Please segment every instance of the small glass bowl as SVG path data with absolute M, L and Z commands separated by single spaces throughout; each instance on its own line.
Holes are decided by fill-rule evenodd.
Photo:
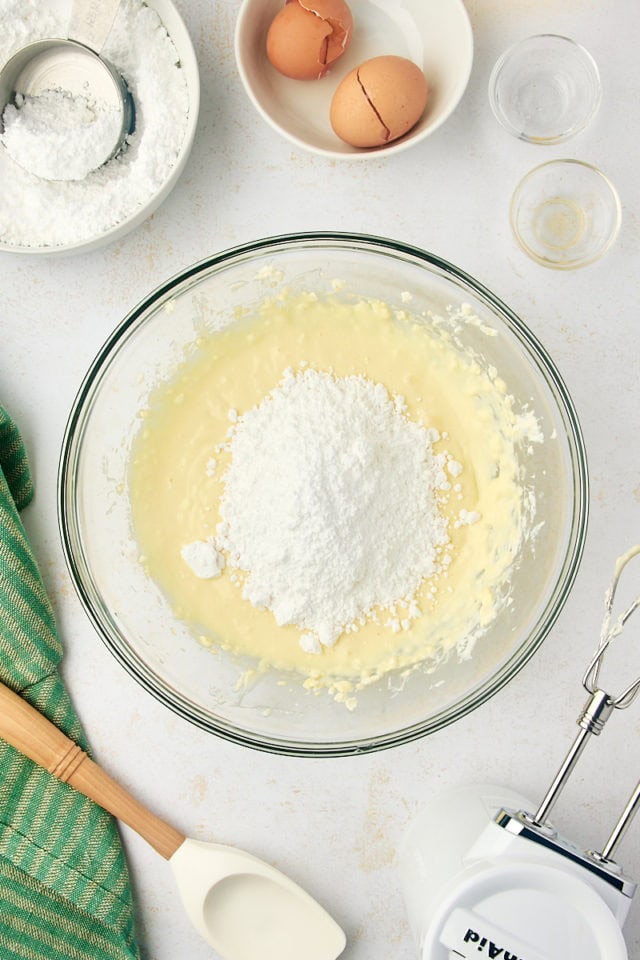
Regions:
M 534 144 L 555 144 L 565 141 L 585 128 L 597 112 L 601 98 L 601 88 L 598 68 L 591 55 L 581 46 L 569 38 L 550 34 L 531 36 L 509 48 L 496 62 L 489 81 L 489 99 L 494 114 L 503 127 L 515 137 Z
M 608 250 L 617 236 L 621 222 L 621 205 L 616 189 L 608 178 L 594 166 L 577 160 L 567 159 L 550 161 L 531 170 L 521 181 L 513 194 L 510 213 L 512 229 L 519 244 L 530 257 L 543 266 L 566 270 L 578 268 L 594 262 Z

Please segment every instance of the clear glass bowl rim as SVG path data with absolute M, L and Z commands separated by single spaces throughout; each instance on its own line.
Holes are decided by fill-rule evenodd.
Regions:
M 542 33 L 532 35 L 515 42 L 500 55 L 492 68 L 488 85 L 488 93 L 490 105 L 495 118 L 506 131 L 518 139 L 536 146 L 555 145 L 565 142 L 585 129 L 594 118 L 600 107 L 602 96 L 602 88 L 599 68 L 594 58 L 586 48 L 576 41 L 562 34 Z M 558 41 L 577 51 L 591 71 L 597 93 L 589 112 L 585 114 L 580 122 L 575 124 L 568 130 L 553 136 L 542 138 L 531 137 L 525 131 L 517 129 L 511 122 L 500 105 L 497 91 L 501 74 L 507 64 L 518 51 L 535 42 L 547 40 L 554 42 Z
M 617 238 L 622 224 L 622 207 L 619 194 L 611 179 L 598 167 L 593 164 L 578 159 L 561 157 L 543 162 L 530 170 L 521 178 L 512 195 L 509 212 L 510 222 L 513 234 L 520 247 L 532 260 L 545 267 L 567 271 L 587 266 L 596 262 L 609 250 Z M 518 209 L 523 195 L 528 185 L 539 175 L 546 170 L 572 166 L 588 171 L 606 188 L 615 208 L 615 215 L 612 228 L 604 243 L 593 253 L 578 259 L 556 262 L 540 254 L 523 239 L 518 223 Z
M 271 236 L 228 248 L 187 267 L 159 286 L 135 306 L 115 328 L 94 359 L 74 399 L 64 433 L 58 471 L 58 521 L 64 556 L 78 597 L 97 633 L 115 658 L 141 686 L 172 711 L 196 726 L 231 742 L 265 752 L 288 756 L 333 757 L 370 753 L 408 743 L 438 730 L 467 715 L 498 692 L 531 658 L 552 629 L 571 591 L 584 551 L 588 521 L 589 485 L 586 451 L 577 412 L 562 377 L 544 347 L 523 321 L 487 287 L 453 264 L 421 248 L 395 240 L 356 232 L 310 231 Z M 161 681 L 111 633 L 93 600 L 82 570 L 82 548 L 72 508 L 76 486 L 77 457 L 81 449 L 85 413 L 117 348 L 144 319 L 151 306 L 184 281 L 214 268 L 256 255 L 316 247 L 321 250 L 322 246 L 347 250 L 373 252 L 435 267 L 455 283 L 464 287 L 495 310 L 536 362 L 564 415 L 572 464 L 575 493 L 569 541 L 561 569 L 539 627 L 514 653 L 498 672 L 447 710 L 407 727 L 366 738 L 333 742 L 303 742 L 290 739 L 260 737 L 224 721 L 193 710 L 192 706 Z

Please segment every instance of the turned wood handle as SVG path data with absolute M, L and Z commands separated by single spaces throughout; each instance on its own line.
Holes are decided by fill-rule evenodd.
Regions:
M 169 859 L 186 838 L 181 833 L 147 809 L 112 778 L 67 736 L 19 695 L 0 682 L 0 737 L 27 757 L 62 781 L 70 785 L 137 832 L 165 859 Z

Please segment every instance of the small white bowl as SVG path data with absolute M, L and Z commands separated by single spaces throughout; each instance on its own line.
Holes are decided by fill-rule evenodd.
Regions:
M 197 60 L 191 39 L 183 20 L 171 0 L 145 0 L 145 4 L 157 13 L 175 47 L 187 86 L 189 109 L 183 141 L 178 154 L 166 178 L 158 190 L 145 201 L 133 209 L 132 213 L 107 230 L 76 242 L 48 245 L 37 243 L 30 245 L 19 245 L 0 240 L 0 253 L 12 253 L 49 256 L 63 254 L 85 253 L 102 247 L 123 237 L 148 219 L 166 198 L 175 186 L 187 162 L 195 136 L 200 104 L 200 84 Z M 11 183 L 0 185 L 0 197 L 3 189 L 11 189 Z M 87 219 L 91 220 L 92 212 L 89 208 L 86 213 Z M 25 202 L 29 203 L 29 198 L 25 196 Z
M 271 126 L 291 142 L 316 154 L 335 159 L 360 159 L 389 156 L 422 141 L 444 123 L 459 103 L 468 83 L 473 59 L 473 38 L 469 17 L 461 0 L 349 0 L 354 21 L 352 40 L 347 50 L 322 79 L 307 81 L 294 80 L 281 75 L 270 65 L 265 48 L 267 31 L 275 15 L 284 5 L 284 0 L 244 0 L 236 23 L 235 52 L 238 69 L 247 94 L 258 111 Z M 430 92 L 426 110 L 416 126 L 401 138 L 381 147 L 361 149 L 342 142 L 332 130 L 329 115 L 331 101 L 338 84 L 347 73 L 365 60 L 382 55 L 402 56 L 415 62 L 425 73 Z

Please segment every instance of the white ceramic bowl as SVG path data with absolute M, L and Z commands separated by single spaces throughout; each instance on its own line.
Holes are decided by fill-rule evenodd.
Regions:
M 298 81 L 282 76 L 270 64 L 265 51 L 266 35 L 271 22 L 285 0 L 244 0 L 236 23 L 235 46 L 237 66 L 248 96 L 262 117 L 277 131 L 297 146 L 334 159 L 359 159 L 388 156 L 422 141 L 442 125 L 457 106 L 467 86 L 473 59 L 473 38 L 469 18 L 461 0 L 348 0 L 354 21 L 352 40 L 346 52 L 320 81 Z M 336 88 L 346 74 L 364 60 L 383 55 L 403 56 L 415 62 L 425 73 L 430 91 L 426 110 L 417 125 L 403 137 L 383 147 L 360 149 L 341 141 L 332 130 L 329 118 L 330 103 Z
M 110 228 L 78 241 L 54 245 L 46 245 L 35 242 L 31 245 L 19 245 L 0 240 L 0 252 L 36 255 L 53 255 L 89 252 L 120 239 L 148 219 L 174 188 L 187 162 L 195 135 L 200 103 L 200 84 L 197 60 L 191 39 L 183 20 L 171 0 L 145 0 L 145 4 L 157 13 L 166 29 L 176 49 L 188 90 L 189 108 L 184 138 L 179 153 L 166 178 L 159 188 L 145 201 L 133 209 L 131 214 Z M 65 0 L 52 0 L 52 7 L 63 15 L 68 5 Z M 10 183 L 1 183 L 0 188 L 0 199 L 3 191 L 12 188 Z M 91 222 L 92 210 L 87 208 L 86 217 Z M 25 202 L 29 202 L 29 198 L 25 196 Z

